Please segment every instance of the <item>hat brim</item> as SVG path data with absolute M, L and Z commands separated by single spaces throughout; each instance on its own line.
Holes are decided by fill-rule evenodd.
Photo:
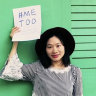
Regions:
M 64 51 L 68 50 L 67 51 L 69 54 L 70 56 L 72 54 L 75 48 L 75 41 L 72 35 L 69 31 L 64 28 L 60 27 L 54 27 L 56 28 L 52 28 L 47 30 L 41 35 L 40 40 L 39 38 L 36 42 L 35 49 L 38 56 L 43 55 L 41 54 L 45 52 L 42 52 L 46 49 L 44 49 L 46 45 L 44 45 L 44 42 L 47 42 L 50 37 L 55 36 L 62 38 L 61 42 L 63 39 L 64 46 L 66 50 Z

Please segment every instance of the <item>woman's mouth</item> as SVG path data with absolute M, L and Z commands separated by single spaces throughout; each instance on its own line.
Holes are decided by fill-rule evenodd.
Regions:
M 50 55 L 54 58 L 58 58 L 59 55 L 57 54 L 55 55 Z

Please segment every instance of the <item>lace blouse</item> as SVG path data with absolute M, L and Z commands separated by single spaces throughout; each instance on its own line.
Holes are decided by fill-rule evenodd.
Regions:
M 32 96 L 83 96 L 82 87 L 82 80 L 81 73 L 80 69 L 72 65 L 70 65 L 67 67 L 63 69 L 61 69 L 49 68 L 45 69 L 40 62 L 41 61 L 37 61 L 31 64 L 24 64 L 21 62 L 20 61 L 17 54 L 15 54 L 10 60 L 9 62 L 8 60 L 5 66 L 1 71 L 0 74 L 0 78 L 3 79 L 11 81 L 18 80 L 22 80 L 31 81 L 34 85 L 33 93 Z

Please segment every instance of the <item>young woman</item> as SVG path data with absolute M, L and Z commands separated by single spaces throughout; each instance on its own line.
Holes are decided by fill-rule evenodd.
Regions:
M 14 80 L 24 80 L 31 81 L 34 85 L 34 90 L 32 96 L 83 96 L 82 87 L 82 81 L 81 72 L 79 68 L 74 66 L 75 65 L 70 64 L 70 56 L 74 50 L 75 46 L 75 42 L 72 35 L 66 29 L 59 27 L 54 27 L 56 28 L 47 29 L 49 30 L 45 31 L 37 41 L 35 47 L 36 52 L 38 56 L 39 60 L 31 64 L 24 64 L 21 62 L 20 61 L 17 54 L 17 50 L 18 42 L 13 42 L 13 46 L 8 59 L 7 62 L 7 63 L 3 70 L 2 70 L 0 78 L 7 80 L 13 81 Z M 19 32 L 19 28 L 15 27 L 14 27 L 10 35 L 12 37 L 17 32 Z

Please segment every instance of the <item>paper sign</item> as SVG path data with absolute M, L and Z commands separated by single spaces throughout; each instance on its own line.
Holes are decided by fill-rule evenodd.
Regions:
M 24 41 L 38 39 L 40 38 L 41 30 L 41 10 L 40 5 L 35 5 L 37 6 L 33 6 L 21 8 L 13 9 L 14 21 L 14 25 L 20 28 L 20 32 L 15 33 L 15 34 L 12 39 L 12 41 Z

